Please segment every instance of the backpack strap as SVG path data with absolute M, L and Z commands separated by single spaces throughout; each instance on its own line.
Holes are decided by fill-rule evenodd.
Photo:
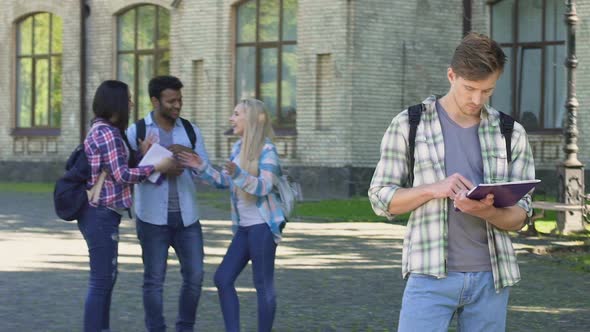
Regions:
M 140 140 L 142 141 L 145 140 L 146 134 L 146 125 L 144 117 L 135 123 L 136 127 L 136 142 L 139 152 Z
M 417 129 L 420 122 L 422 112 L 424 108 L 423 103 L 415 105 L 409 107 L 408 110 L 410 128 L 409 133 L 409 143 L 408 141 L 409 153 L 408 157 L 409 159 L 409 182 L 411 186 L 413 184 L 414 176 L 414 167 L 415 157 L 414 159 L 415 141 Z
M 510 164 L 512 160 L 511 143 L 511 138 L 513 130 L 514 124 L 514 119 L 510 116 L 500 111 L 500 125 L 501 133 L 505 138 L 507 158 L 508 164 Z
M 196 146 L 196 134 L 192 125 L 189 120 L 182 118 L 180 118 L 191 143 L 192 149 L 194 150 Z

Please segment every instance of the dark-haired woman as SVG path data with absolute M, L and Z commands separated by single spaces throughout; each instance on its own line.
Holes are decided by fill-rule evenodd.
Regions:
M 131 205 L 131 185 L 145 180 L 155 171 L 164 172 L 174 165 L 174 161 L 168 158 L 156 165 L 129 168 L 130 152 L 124 133 L 129 121 L 129 114 L 133 104 L 127 84 L 119 81 L 109 80 L 103 82 L 96 91 L 93 102 L 93 111 L 95 115 L 89 132 L 84 141 L 84 149 L 91 168 L 91 177 L 86 184 L 92 194 L 88 206 L 78 221 L 78 226 L 88 246 L 90 262 L 90 277 L 84 312 L 84 331 L 109 331 L 109 315 L 112 290 L 116 281 L 119 231 L 119 226 L 122 215 Z

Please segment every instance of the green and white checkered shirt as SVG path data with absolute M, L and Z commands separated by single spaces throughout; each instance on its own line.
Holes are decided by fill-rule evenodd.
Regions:
M 435 199 L 427 202 L 412 212 L 407 227 L 404 243 L 402 261 L 402 274 L 405 279 L 411 272 L 431 275 L 441 279 L 447 276 L 446 262 L 448 242 L 447 199 Z M 491 183 L 535 179 L 535 171 L 532 153 L 525 130 L 520 124 L 515 122 L 512 137 L 512 163 L 508 166 L 505 141 L 501 133 L 499 112 L 486 105 L 482 111 L 478 134 L 481 147 L 484 171 L 483 178 L 485 183 Z M 388 212 L 388 206 L 397 189 L 409 187 L 408 178 L 409 167 L 408 156 L 409 121 L 407 109 L 394 117 L 382 140 L 381 147 L 381 157 L 373 176 L 368 194 L 375 214 L 391 218 L 395 217 Z M 446 178 L 444 159 L 445 149 L 442 131 L 435 106 L 436 96 L 431 96 L 423 102 L 426 106 L 417 129 L 415 144 L 414 186 L 435 183 Z M 487 222 L 487 235 L 493 275 L 496 290 L 513 285 L 520 280 L 520 274 L 514 250 L 508 233 Z M 527 195 L 517 203 L 530 216 L 532 212 L 530 195 Z

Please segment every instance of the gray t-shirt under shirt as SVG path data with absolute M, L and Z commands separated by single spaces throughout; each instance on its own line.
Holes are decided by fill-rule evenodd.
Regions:
M 448 250 L 447 263 L 448 271 L 455 272 L 470 272 L 491 271 L 491 263 L 486 232 L 486 224 L 484 220 L 455 210 L 452 200 L 448 199 Z M 483 183 L 483 164 L 478 134 L 479 125 L 463 128 L 451 119 L 438 101 L 436 106 L 442 129 L 445 148 L 445 164 L 447 177 L 457 172 L 468 179 L 475 185 Z
M 167 174 L 166 178 L 168 181 L 169 186 L 168 203 L 168 212 L 180 212 L 179 200 L 177 186 L 177 177 Z M 169 131 L 169 132 L 159 127 L 159 144 L 166 148 L 173 144 L 173 130 Z

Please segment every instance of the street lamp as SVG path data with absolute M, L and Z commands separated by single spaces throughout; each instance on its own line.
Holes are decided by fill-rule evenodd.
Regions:
M 559 197 L 559 201 L 573 208 L 566 211 L 559 211 L 557 218 L 558 229 L 563 233 L 569 233 L 585 230 L 584 225 L 582 211 L 582 206 L 584 203 L 584 168 L 577 155 L 578 151 L 577 139 L 579 133 L 577 127 L 577 110 L 579 105 L 576 95 L 576 78 L 575 73 L 578 63 L 576 55 L 576 26 L 579 20 L 576 10 L 575 0 L 566 0 L 567 9 L 565 15 L 565 21 L 567 25 L 567 58 L 565 62 L 567 73 L 567 100 L 565 105 L 567 113 L 566 118 L 567 122 L 565 128 L 565 144 L 564 146 L 565 158 L 564 162 L 558 166 L 559 184 L 558 193 Z

